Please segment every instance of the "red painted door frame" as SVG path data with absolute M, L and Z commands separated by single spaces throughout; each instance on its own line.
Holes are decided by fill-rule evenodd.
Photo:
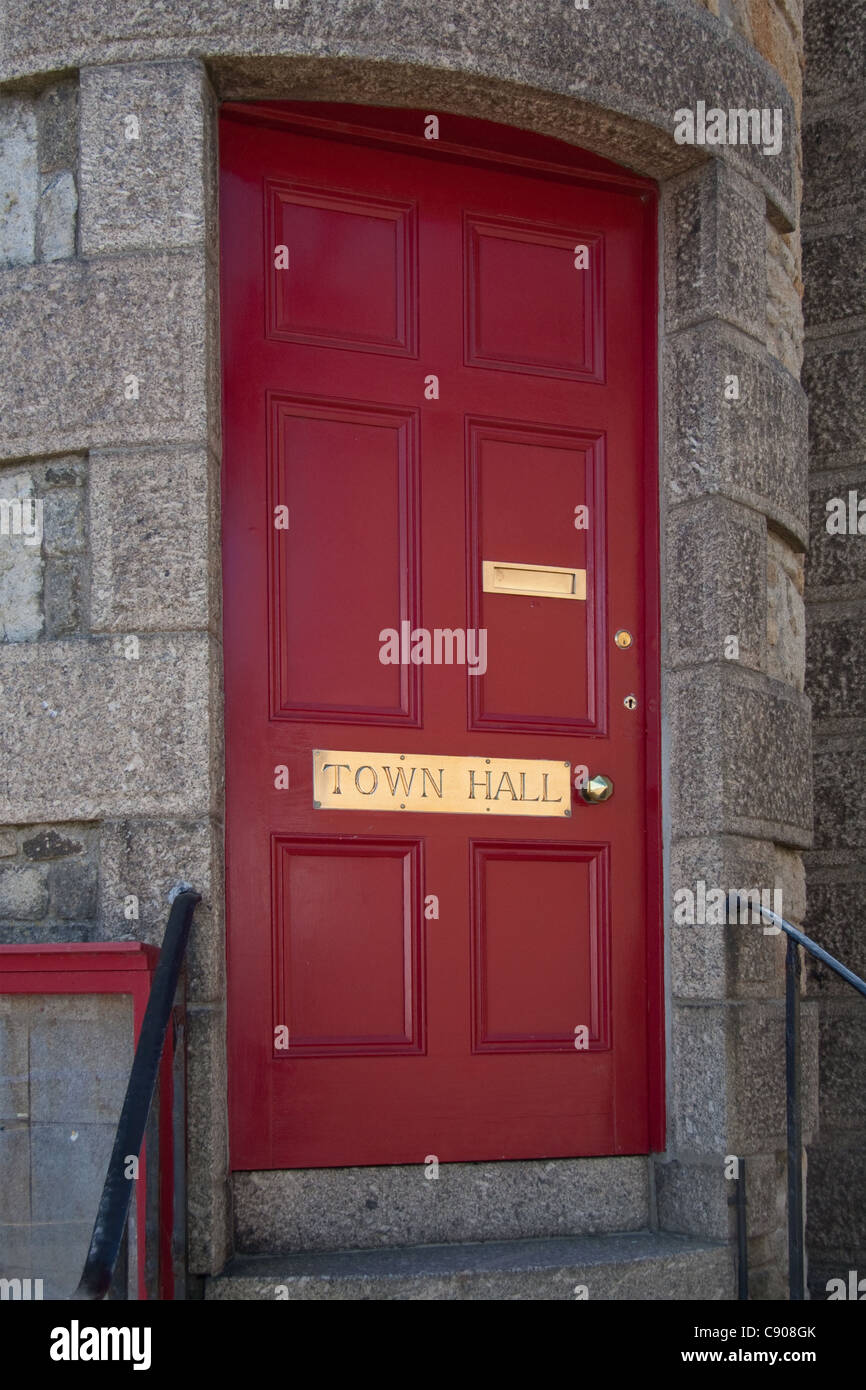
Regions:
M 634 306 L 634 324 L 642 346 L 643 379 L 634 383 L 643 419 L 642 502 L 644 525 L 641 539 L 644 600 L 641 640 L 644 705 L 640 726 L 645 736 L 646 800 L 646 875 L 635 896 L 646 903 L 646 1142 L 626 1153 L 664 1147 L 664 1042 L 660 784 L 657 403 L 657 207 L 655 186 L 593 155 L 543 137 L 482 122 L 442 116 L 439 141 L 427 141 L 423 134 L 425 113 L 304 103 L 231 104 L 222 111 L 223 132 L 231 132 L 237 149 L 238 128 L 282 130 L 288 135 L 317 135 L 360 150 L 376 149 L 483 170 L 500 170 L 589 190 L 615 190 L 630 196 L 642 206 L 642 294 Z M 249 556 L 243 553 L 243 531 L 231 504 L 249 484 L 238 484 L 238 442 L 229 419 L 224 419 L 226 447 L 223 469 L 224 497 L 228 504 L 223 523 L 226 651 L 227 819 L 227 918 L 229 993 L 229 1073 L 232 1167 L 288 1166 L 278 1142 L 249 1144 L 245 1131 L 257 1109 L 273 1105 L 271 1090 L 258 1079 L 261 1061 L 232 999 L 232 983 L 244 950 L 244 926 L 250 903 L 245 864 L 237 858 L 231 824 L 241 809 L 233 806 L 248 719 L 249 653 L 239 654 L 238 635 L 246 621 L 237 597 Z M 341 736 L 337 722 L 329 746 L 396 748 L 399 734 L 385 727 L 371 743 L 359 742 L 357 729 Z M 227 384 L 238 367 L 227 335 L 239 320 L 223 315 L 223 352 Z M 406 1161 L 361 1155 L 358 1159 L 317 1157 L 313 1163 Z M 391 816 L 382 817 L 383 854 L 395 834 Z M 327 828 L 311 811 L 303 835 Z M 260 267 L 245 265 L 244 277 L 261 273 Z M 404 355 L 418 355 L 407 337 Z M 223 276 L 239 271 L 223 262 Z M 262 515 L 273 498 L 260 498 Z M 224 205 L 229 204 L 229 184 L 224 182 Z M 408 835 L 415 830 L 403 820 L 400 828 Z M 345 836 L 352 833 L 348 821 L 339 827 Z M 547 757 L 558 756 L 552 742 Z

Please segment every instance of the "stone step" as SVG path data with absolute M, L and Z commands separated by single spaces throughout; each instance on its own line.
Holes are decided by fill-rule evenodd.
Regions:
M 648 1159 L 630 1156 L 571 1159 L 440 1164 L 437 1178 L 424 1176 L 430 1165 L 235 1172 L 234 1176 L 235 1250 L 240 1255 L 288 1254 L 297 1252 L 522 1239 L 642 1230 L 650 1224 Z
M 622 1234 L 308 1253 L 280 1257 L 237 1257 L 221 1275 L 208 1279 L 204 1296 L 209 1300 L 455 1301 L 464 1300 L 510 1301 L 643 1300 L 732 1300 L 736 1297 L 733 1247 L 663 1233 L 636 1232 Z

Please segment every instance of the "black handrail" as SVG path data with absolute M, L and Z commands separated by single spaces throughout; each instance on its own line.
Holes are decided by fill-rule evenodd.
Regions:
M 785 919 L 761 904 L 761 915 L 786 933 L 786 1011 L 785 1034 L 786 1069 L 786 1115 L 788 1202 L 789 1301 L 805 1301 L 805 1266 L 803 1202 L 802 1136 L 800 1078 L 800 946 L 832 969 L 844 980 L 866 998 L 866 982 Z M 749 894 L 731 893 L 732 897 L 742 906 L 752 906 Z
M 102 1300 L 109 1290 L 124 1238 L 133 1184 L 125 1175 L 128 1156 L 140 1154 L 155 1089 L 166 1032 L 174 1001 L 195 907 L 201 898 L 193 889 L 178 892 L 172 903 L 163 943 L 153 980 L 137 1045 L 82 1277 L 72 1296 L 73 1300 Z

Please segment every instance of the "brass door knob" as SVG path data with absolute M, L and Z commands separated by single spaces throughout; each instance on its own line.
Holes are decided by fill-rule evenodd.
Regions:
M 579 790 L 580 797 L 588 804 L 594 804 L 606 801 L 613 795 L 614 785 L 611 779 L 603 775 L 594 775 Z

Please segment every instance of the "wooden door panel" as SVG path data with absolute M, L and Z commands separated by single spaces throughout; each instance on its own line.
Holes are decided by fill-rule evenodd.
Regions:
M 372 198 L 331 188 L 316 188 L 266 179 L 267 236 L 264 248 L 267 266 L 269 336 L 310 345 L 314 344 L 414 356 L 417 336 L 415 204 Z M 286 247 L 288 265 L 281 268 L 276 247 Z
M 502 218 L 485 220 L 468 214 L 465 220 L 465 263 L 466 364 L 477 367 L 600 382 L 604 380 L 603 238 L 591 232 Z M 576 272 L 575 253 L 580 247 L 588 251 L 588 273 Z
M 424 1006 L 421 893 L 423 842 L 332 837 L 292 839 L 276 836 L 273 848 L 274 1057 L 351 1056 L 419 1053 L 424 1051 Z
M 467 676 L 472 712 L 471 727 L 573 735 L 603 732 L 607 720 L 601 702 L 606 686 L 606 653 L 602 639 L 606 590 L 604 532 L 604 435 L 500 421 L 467 421 L 470 626 L 487 629 L 488 668 L 484 676 Z M 532 564 L 579 569 L 587 578 L 586 601 L 483 591 L 483 561 Z M 587 527 L 575 528 L 577 507 L 587 507 Z
M 475 1052 L 557 1052 L 610 1047 L 610 1022 L 608 1006 L 608 907 L 609 879 L 608 846 L 568 845 L 540 840 L 529 844 L 474 842 L 471 846 L 473 873 L 472 921 L 474 1026 L 473 1045 Z
M 379 662 L 379 630 L 418 620 L 417 542 L 419 537 L 417 412 L 392 410 L 375 404 L 271 393 L 269 405 L 271 476 L 269 516 L 281 505 L 288 509 L 288 529 L 271 528 L 272 618 L 273 713 L 275 717 L 368 724 L 418 723 L 420 668 L 387 666 Z

